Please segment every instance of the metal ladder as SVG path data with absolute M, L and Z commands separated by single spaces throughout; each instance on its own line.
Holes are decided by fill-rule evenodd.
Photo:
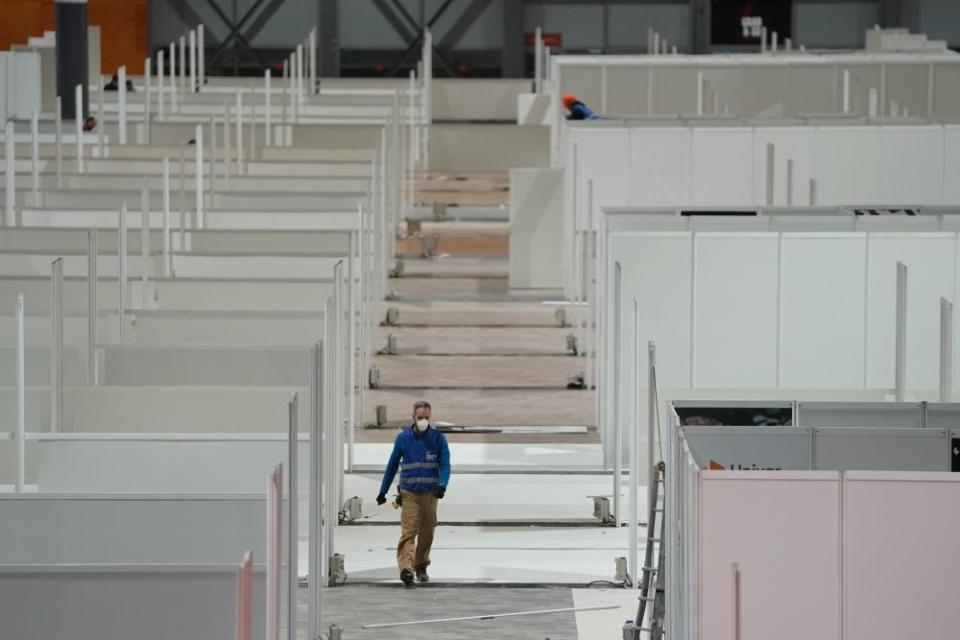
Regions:
M 652 487 L 650 503 L 648 507 L 647 533 L 644 563 L 641 569 L 640 597 L 637 614 L 633 622 L 626 625 L 623 631 L 623 640 L 640 640 L 642 634 L 646 634 L 648 638 L 659 640 L 664 639 L 665 597 L 665 528 L 664 505 L 660 498 L 664 495 L 665 471 L 665 462 L 659 462 L 654 469 L 651 477 Z M 655 546 L 657 548 L 656 565 L 653 564 Z M 652 604 L 647 617 L 648 602 Z M 647 625 L 643 625 L 648 616 Z

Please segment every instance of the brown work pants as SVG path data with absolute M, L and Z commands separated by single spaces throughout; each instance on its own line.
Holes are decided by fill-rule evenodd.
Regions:
M 430 563 L 429 557 L 437 521 L 437 500 L 433 491 L 419 492 L 399 490 L 402 497 L 401 514 L 401 536 L 397 549 L 397 561 L 400 570 L 408 569 L 412 571 L 418 568 L 426 568 Z

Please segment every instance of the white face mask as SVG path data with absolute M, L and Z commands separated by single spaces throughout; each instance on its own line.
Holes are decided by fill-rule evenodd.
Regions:
M 424 431 L 428 428 L 429 424 L 429 420 L 421 418 L 417 420 L 415 424 L 418 431 Z

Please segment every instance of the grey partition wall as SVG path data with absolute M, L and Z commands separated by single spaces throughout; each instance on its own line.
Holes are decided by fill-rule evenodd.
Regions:
M 696 461 L 701 468 L 708 469 L 712 460 L 728 470 L 811 470 L 811 430 L 793 427 L 695 427 L 689 426 L 682 429 Z
M 806 427 L 852 427 L 885 428 L 920 428 L 924 426 L 924 404 L 919 402 L 814 402 L 800 401 L 797 406 L 796 425 Z M 960 406 L 956 415 L 960 418 Z
M 925 409 L 925 426 L 946 429 L 960 429 L 960 403 L 927 403 Z
M 947 431 L 942 429 L 907 429 L 885 428 L 877 429 L 855 428 L 827 428 L 814 430 L 814 468 L 821 470 L 949 471 L 950 467 Z

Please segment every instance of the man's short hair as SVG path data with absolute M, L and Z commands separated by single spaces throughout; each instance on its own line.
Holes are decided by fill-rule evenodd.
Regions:
M 414 416 L 419 409 L 426 409 L 432 412 L 432 408 L 429 402 L 424 400 L 420 400 L 415 402 L 413 409 Z

